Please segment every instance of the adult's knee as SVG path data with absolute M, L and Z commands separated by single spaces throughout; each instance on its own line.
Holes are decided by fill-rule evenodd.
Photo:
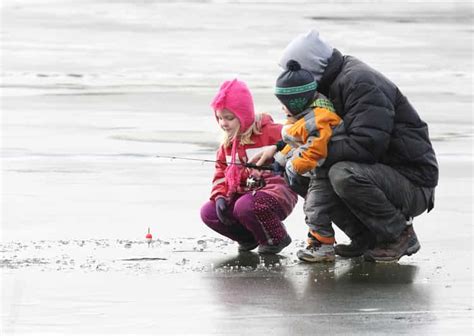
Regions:
M 342 198 L 347 195 L 355 188 L 354 171 L 353 163 L 344 161 L 343 162 L 339 162 L 333 165 L 328 172 L 328 176 L 332 186 L 337 195 Z

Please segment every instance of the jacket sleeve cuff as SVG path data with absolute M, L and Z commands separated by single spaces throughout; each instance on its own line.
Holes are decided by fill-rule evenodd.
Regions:
M 286 145 L 286 144 L 283 140 L 279 140 L 281 141 L 278 141 L 275 145 L 278 152 L 282 150 L 283 150 L 283 149 Z

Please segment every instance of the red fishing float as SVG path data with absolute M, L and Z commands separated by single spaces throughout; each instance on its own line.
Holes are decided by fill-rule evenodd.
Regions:
M 148 233 L 146 235 L 146 237 L 145 237 L 148 244 L 149 246 L 152 241 L 152 234 L 150 232 L 150 228 L 148 228 Z

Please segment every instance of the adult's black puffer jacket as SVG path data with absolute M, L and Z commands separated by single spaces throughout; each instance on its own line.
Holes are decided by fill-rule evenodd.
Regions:
M 331 99 L 338 114 L 343 120 L 344 129 L 336 131 L 336 135 L 330 141 L 328 154 L 324 166 L 328 167 L 338 161 L 349 161 L 369 163 L 384 163 L 394 168 L 418 186 L 432 188 L 436 186 L 438 181 L 438 166 L 435 154 L 429 139 L 428 128 L 408 101 L 394 84 L 381 74 L 354 57 L 344 56 L 321 38 L 316 30 L 312 30 L 305 34 L 301 34 L 291 41 L 285 49 L 280 60 L 280 66 L 284 67 L 290 59 L 298 61 L 302 67 L 312 73 L 318 85 L 318 90 Z
M 429 138 L 427 123 L 421 120 L 418 114 L 395 84 L 379 73 L 354 57 L 350 56 L 343 56 L 338 50 L 334 49 L 319 83 L 319 91 L 331 99 L 338 115 L 343 119 L 344 127 L 346 136 L 335 138 L 330 143 L 326 164 L 328 166 L 340 161 L 349 161 L 369 163 L 379 162 L 391 166 L 417 185 L 425 187 L 436 187 L 438 180 L 438 166 L 435 154 Z

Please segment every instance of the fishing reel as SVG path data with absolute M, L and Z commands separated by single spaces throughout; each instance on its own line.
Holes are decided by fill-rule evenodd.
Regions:
M 265 182 L 263 178 L 252 175 L 250 175 L 246 180 L 246 186 L 248 190 L 254 190 L 259 189 L 265 186 Z

